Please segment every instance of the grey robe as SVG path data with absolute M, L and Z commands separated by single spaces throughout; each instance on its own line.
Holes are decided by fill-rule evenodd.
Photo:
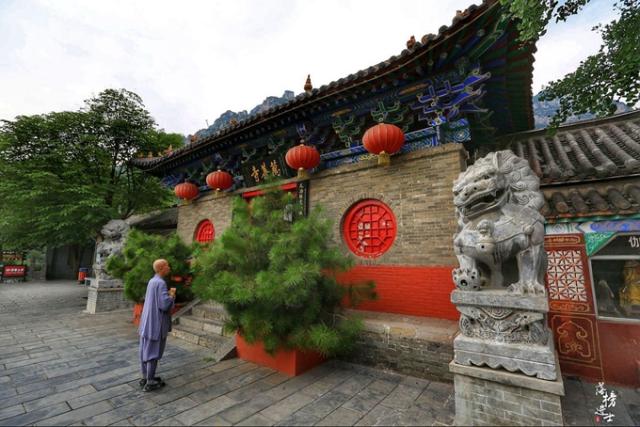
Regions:
M 170 311 L 174 304 L 174 299 L 169 296 L 166 283 L 160 276 L 156 275 L 148 282 L 143 311 L 141 317 L 139 329 L 140 341 L 140 353 L 141 361 L 145 362 L 151 360 L 156 360 L 161 358 L 168 333 L 171 329 L 171 316 Z

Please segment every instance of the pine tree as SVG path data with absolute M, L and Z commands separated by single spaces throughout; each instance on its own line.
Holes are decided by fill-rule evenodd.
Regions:
M 250 343 L 262 341 L 267 351 L 272 353 L 279 347 L 307 349 L 317 351 L 327 356 L 333 356 L 350 350 L 361 327 L 361 321 L 355 318 L 347 318 L 339 314 L 339 308 L 345 294 L 373 296 L 373 284 L 345 288 L 336 282 L 334 273 L 348 270 L 354 263 L 331 244 L 331 222 L 323 217 L 321 208 L 316 208 L 306 217 L 300 216 L 294 208 L 292 195 L 276 190 L 267 190 L 264 196 L 255 198 L 250 205 L 239 197 L 234 203 L 232 224 L 208 250 L 202 251 L 196 260 L 196 277 L 194 281 L 194 292 L 202 298 L 218 301 L 224 305 L 229 315 L 226 327 L 228 331 L 237 331 Z
M 189 274 L 190 267 L 187 261 L 191 254 L 191 249 L 183 243 L 179 236 L 173 233 L 170 237 L 143 233 L 138 230 L 132 230 L 128 235 L 125 245 L 121 254 L 113 255 L 107 260 L 106 269 L 109 274 L 116 278 L 122 279 L 124 283 L 124 293 L 126 298 L 135 302 L 142 302 L 144 298 L 149 279 L 155 274 L 153 270 L 153 261 L 162 258 L 167 260 L 171 268 L 171 276 L 165 278 L 169 287 L 177 287 L 176 298 L 179 303 L 194 298 L 191 289 L 182 282 L 174 282 L 171 277 L 183 277 Z

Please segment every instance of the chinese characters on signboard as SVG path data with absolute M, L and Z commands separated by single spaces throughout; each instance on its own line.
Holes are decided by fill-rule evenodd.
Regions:
M 242 171 L 246 185 L 249 187 L 260 184 L 265 181 L 268 177 L 287 178 L 292 176 L 292 172 L 290 168 L 287 167 L 282 155 L 275 155 L 253 162 L 247 162 L 242 167 Z

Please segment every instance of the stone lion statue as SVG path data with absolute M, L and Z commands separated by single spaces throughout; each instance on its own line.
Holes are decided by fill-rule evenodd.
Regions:
M 527 161 L 518 157 L 509 150 L 491 153 L 476 162 L 465 171 L 460 174 L 453 187 L 455 209 L 460 231 L 454 236 L 454 249 L 460 265 L 453 272 L 453 278 L 457 288 L 462 290 L 499 289 L 507 288 L 514 293 L 544 294 L 544 276 L 546 269 L 546 254 L 544 250 L 544 217 L 538 212 L 545 201 L 539 189 L 539 180 L 529 166 Z
M 111 255 L 120 253 L 123 249 L 130 226 L 126 221 L 118 219 L 111 219 L 101 230 L 102 240 L 97 244 L 96 251 L 95 262 L 93 267 L 95 278 L 108 280 L 113 278 L 106 273 L 105 268 L 107 260 Z

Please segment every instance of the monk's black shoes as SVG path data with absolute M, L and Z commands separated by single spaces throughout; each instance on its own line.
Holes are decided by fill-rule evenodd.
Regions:
M 154 380 L 148 381 L 146 383 L 142 390 L 144 392 L 148 392 L 162 388 L 165 384 L 164 382 L 158 381 Z
M 141 379 L 139 382 L 140 388 L 141 386 L 142 391 L 146 391 L 144 392 L 155 390 L 164 386 L 165 386 L 165 382 L 159 377 L 154 377 L 154 379 L 150 382 L 149 382 L 145 379 Z

